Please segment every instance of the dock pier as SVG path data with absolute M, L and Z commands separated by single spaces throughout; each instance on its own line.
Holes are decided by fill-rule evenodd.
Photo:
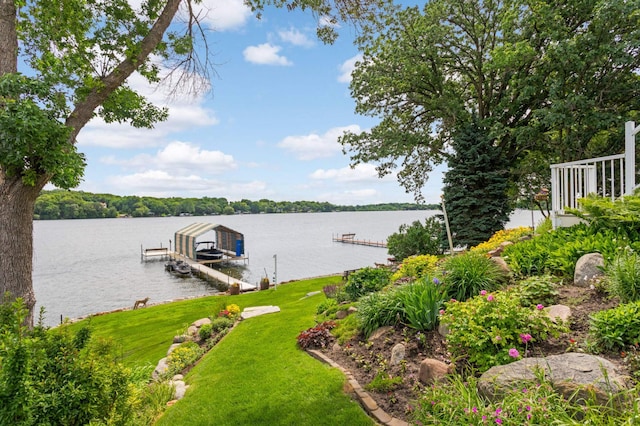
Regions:
M 380 241 L 362 240 L 355 239 L 355 233 L 347 233 L 345 234 L 340 234 L 332 235 L 333 242 L 337 242 L 350 244 L 367 246 L 374 247 L 386 248 L 388 244 L 384 241 Z
M 258 286 L 253 284 L 247 283 L 223 273 L 223 272 L 217 270 L 209 267 L 202 263 L 193 260 L 175 252 L 171 252 L 170 257 L 173 259 L 182 261 L 188 264 L 192 270 L 206 276 L 227 284 L 230 286 L 235 283 L 239 285 L 240 292 L 244 292 L 248 291 L 257 290 Z M 212 261 L 207 263 L 213 263 Z

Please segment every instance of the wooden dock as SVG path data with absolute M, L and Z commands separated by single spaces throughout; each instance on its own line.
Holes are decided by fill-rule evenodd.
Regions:
M 332 239 L 334 242 L 338 242 L 350 244 L 367 246 L 385 248 L 387 247 L 387 242 L 383 241 L 359 240 L 355 238 L 355 233 L 349 233 L 345 234 L 332 235 Z
M 257 290 L 258 286 L 253 284 L 247 283 L 225 274 L 222 272 L 209 267 L 202 263 L 200 263 L 175 252 L 171 252 L 169 256 L 173 259 L 180 260 L 190 265 L 192 270 L 226 284 L 230 286 L 233 284 L 238 284 L 241 292 Z

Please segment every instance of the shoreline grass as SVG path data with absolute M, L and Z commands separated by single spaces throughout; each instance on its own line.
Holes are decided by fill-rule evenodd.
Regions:
M 375 424 L 357 403 L 342 391 L 345 379 L 342 373 L 319 362 L 297 347 L 295 338 L 301 331 L 314 325 L 315 306 L 321 301 L 322 294 L 306 297 L 309 293 L 321 290 L 323 286 L 340 282 L 339 275 L 292 282 L 274 289 L 235 296 L 212 296 L 93 317 L 70 326 L 77 327 L 85 321 L 90 321 L 95 336 L 112 338 L 119 348 L 124 363 L 132 366 L 154 364 L 165 355 L 174 335 L 182 333 L 191 322 L 214 313 L 224 304 L 235 303 L 243 309 L 249 306 L 275 305 L 280 307 L 281 312 L 248 319 L 241 322 L 190 370 L 185 379 L 190 387 L 185 397 L 167 410 L 157 421 L 156 425 L 252 425 L 259 424 L 282 425 L 333 425 L 337 424 L 370 425 Z

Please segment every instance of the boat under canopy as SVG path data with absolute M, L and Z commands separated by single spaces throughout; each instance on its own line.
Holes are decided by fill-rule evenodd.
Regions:
M 239 232 L 222 225 L 209 223 L 194 223 L 175 232 L 175 252 L 197 261 L 197 253 L 196 249 L 197 243 L 196 238 L 210 231 L 215 231 L 215 238 L 216 248 L 231 257 L 241 257 L 244 253 L 244 238 L 243 234 Z

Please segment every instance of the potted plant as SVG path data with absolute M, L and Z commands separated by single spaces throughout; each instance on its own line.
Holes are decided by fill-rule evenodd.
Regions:
M 238 283 L 234 283 L 230 285 L 229 289 L 230 295 L 239 295 L 240 293 L 240 286 Z
M 262 277 L 260 281 L 260 290 L 265 290 L 269 289 L 270 283 L 270 281 L 268 277 Z

